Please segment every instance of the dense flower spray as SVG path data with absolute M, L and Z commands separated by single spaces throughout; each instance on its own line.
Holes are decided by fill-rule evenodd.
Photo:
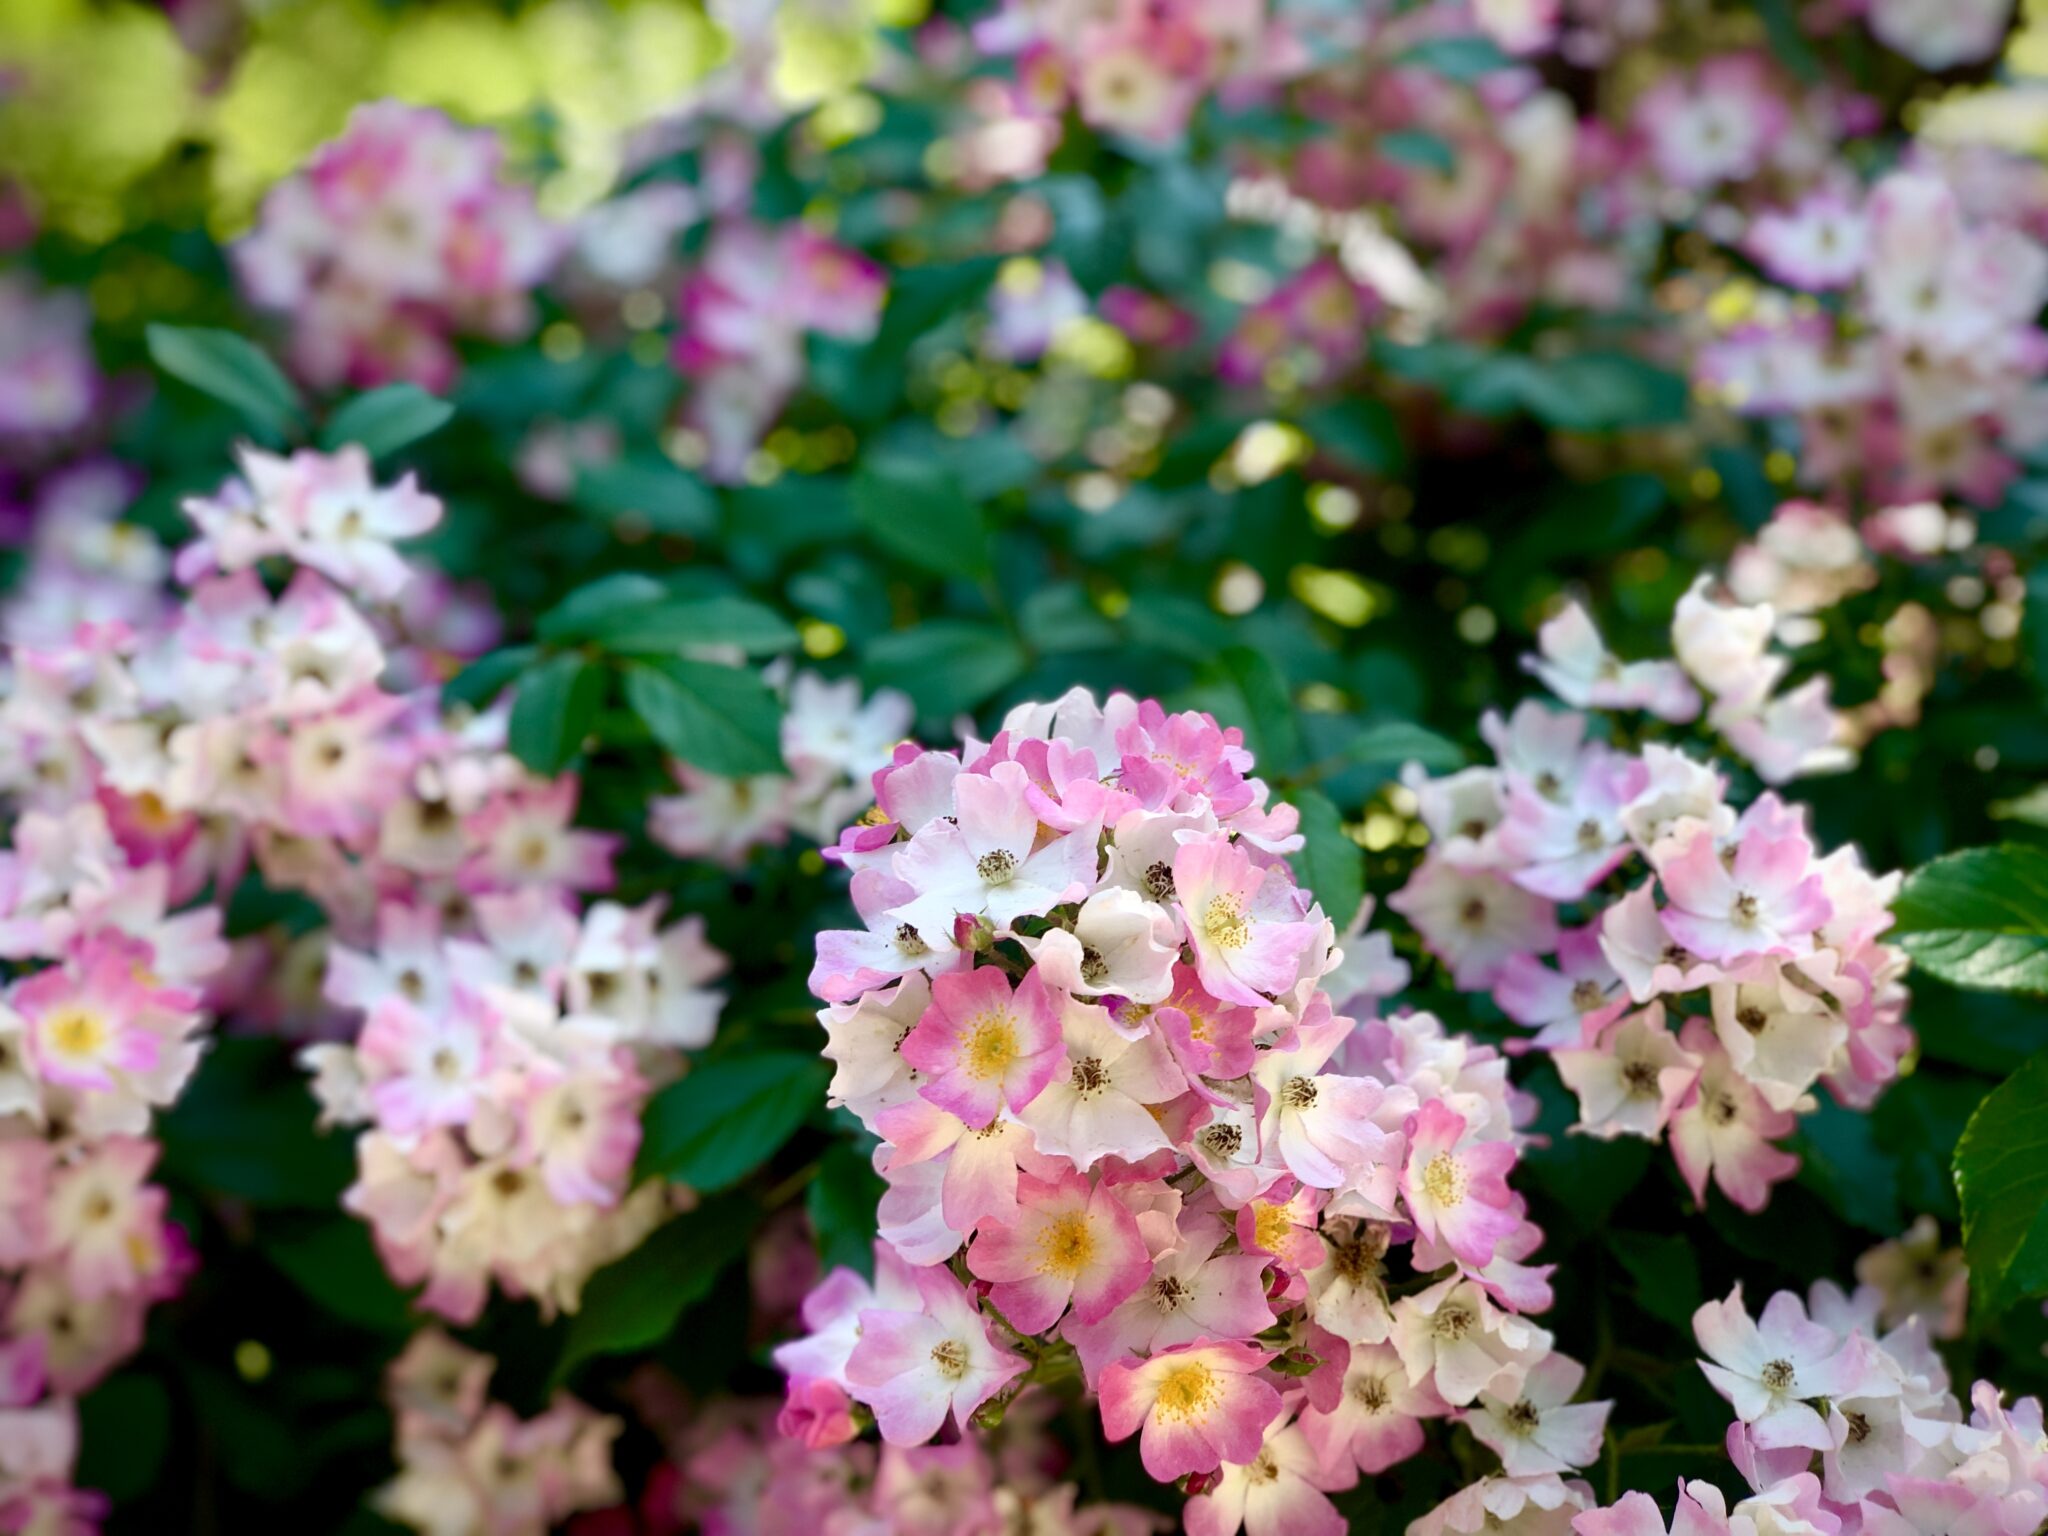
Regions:
M 276 185 L 264 200 L 257 228 L 233 249 L 237 273 L 253 304 L 292 316 L 291 355 L 295 367 L 314 384 L 367 386 L 400 379 L 443 389 L 455 374 L 454 338 L 474 334 L 516 339 L 532 326 L 531 290 L 551 271 L 566 246 L 567 232 L 540 217 L 531 190 L 501 177 L 502 142 L 491 132 L 461 128 L 437 111 L 384 100 L 357 108 L 341 137 L 322 147 L 302 171 Z
M 1510 1184 L 1523 1108 L 1501 1057 L 1420 1014 L 1374 1018 L 1374 1002 L 1405 979 L 1382 939 L 1337 934 L 1283 857 L 1301 843 L 1293 807 L 1272 803 L 1239 734 L 1205 715 L 1077 690 L 1052 704 L 1020 706 L 994 737 L 942 753 L 904 746 L 874 778 L 876 810 L 846 830 L 831 853 L 849 868 L 863 929 L 821 934 L 811 988 L 823 1001 L 834 1098 L 880 1138 L 874 1163 L 887 1181 L 872 1277 L 837 1269 L 804 1302 L 806 1336 L 776 1351 L 789 1380 L 783 1431 L 817 1446 L 842 1444 L 871 1420 L 892 1450 L 1001 1420 L 1034 1384 L 1080 1374 L 1113 1441 L 1136 1437 L 1145 1467 L 1162 1482 L 1189 1479 L 1191 1531 L 1342 1529 L 1326 1495 L 1415 1451 L 1429 1417 L 1513 1425 L 1540 1403 L 1551 1427 L 1516 1455 L 1553 1472 L 1593 1456 L 1606 1405 L 1568 1405 L 1581 1373 L 1528 1317 L 1550 1304 L 1547 1270 L 1526 1264 L 1541 1240 Z
M 1529 667 L 1571 710 L 1530 701 L 1481 725 L 1498 762 L 1433 779 L 1411 770 L 1408 784 L 1434 844 L 1391 905 L 1410 920 L 1462 990 L 1489 992 L 1512 1021 L 1535 1032 L 1508 1049 L 1548 1051 L 1579 1104 L 1578 1132 L 1668 1140 L 1695 1199 L 1704 1203 L 1709 1179 L 1739 1206 L 1756 1211 L 1798 1160 L 1777 1146 L 1822 1086 L 1848 1107 L 1867 1108 L 1910 1050 L 1902 953 L 1881 941 L 1898 878 L 1868 873 L 1853 847 L 1822 855 L 1800 810 L 1767 791 L 1743 804 L 1732 776 L 1675 744 L 1623 745 L 1592 710 L 1644 713 L 1670 724 L 1703 720 L 1769 784 L 1848 759 L 1824 678 L 1780 692 L 1788 661 L 1772 647 L 1777 617 L 1769 603 L 1743 604 L 1705 578 L 1680 601 L 1671 634 L 1678 660 L 1624 663 L 1609 653 L 1585 611 L 1574 604 L 1543 626 Z

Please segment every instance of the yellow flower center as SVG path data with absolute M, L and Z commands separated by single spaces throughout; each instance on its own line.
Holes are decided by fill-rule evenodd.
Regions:
M 1095 1241 L 1084 1212 L 1073 1212 L 1059 1217 L 1042 1230 L 1039 1237 L 1039 1269 L 1042 1273 L 1070 1280 L 1088 1267 L 1094 1255 Z
M 1464 1197 L 1466 1177 L 1461 1167 L 1449 1153 L 1438 1153 L 1425 1167 L 1421 1182 L 1425 1192 L 1437 1205 L 1454 1206 L 1460 1203 Z
M 1293 1224 L 1286 1206 L 1254 1201 L 1254 1232 L 1258 1246 L 1268 1252 L 1277 1252 L 1290 1233 Z
M 1003 1077 L 1020 1056 L 1012 1014 L 999 1010 L 981 1014 L 970 1021 L 965 1052 L 967 1074 L 973 1079 L 983 1081 Z
M 1203 927 L 1207 939 L 1218 948 L 1233 949 L 1246 945 L 1250 937 L 1249 926 L 1238 898 L 1227 893 L 1213 896 L 1204 908 Z
M 106 1021 L 98 1014 L 81 1006 L 75 1005 L 58 1010 L 46 1024 L 47 1036 L 53 1048 L 61 1054 L 74 1057 L 90 1057 L 98 1054 L 106 1043 L 109 1033 Z
M 1166 1422 L 1183 1422 L 1205 1418 L 1207 1411 L 1220 1395 L 1220 1385 L 1215 1372 L 1207 1365 L 1195 1359 L 1174 1364 L 1161 1377 L 1154 1410 L 1157 1417 Z

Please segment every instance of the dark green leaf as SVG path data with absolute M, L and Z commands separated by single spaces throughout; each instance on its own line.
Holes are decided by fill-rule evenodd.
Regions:
M 1690 1243 L 1685 1237 L 1627 1232 L 1609 1233 L 1606 1243 L 1636 1284 L 1636 1301 L 1648 1314 L 1689 1332 L 1693 1315 L 1703 1300 L 1697 1262 Z
M 359 445 L 373 458 L 380 458 L 436 432 L 452 418 L 456 410 L 451 404 L 410 383 L 397 383 L 367 392 L 344 403 L 332 414 L 321 434 L 321 445 L 331 451 L 351 442 Z
M 1815 1113 L 1800 1120 L 1802 1155 L 1799 1178 L 1847 1222 L 1881 1236 L 1892 1236 L 1905 1224 L 1898 1202 L 1898 1160 L 1880 1144 L 1872 1118 L 1867 1112 L 1848 1110 L 1824 1098 Z
M 721 1271 L 744 1253 L 759 1214 L 752 1202 L 738 1196 L 712 1202 L 672 1220 L 625 1257 L 595 1273 L 585 1289 L 580 1307 L 571 1320 L 553 1379 L 559 1385 L 583 1362 L 603 1355 L 638 1352 L 667 1338 L 682 1315 L 708 1294 Z
M 372 1241 L 368 1226 L 359 1219 L 338 1215 L 296 1230 L 273 1231 L 266 1237 L 262 1251 L 319 1306 L 345 1321 L 372 1332 L 401 1334 L 409 1331 L 416 1322 L 407 1296 L 394 1285 Z
M 551 644 L 572 643 L 587 638 L 590 630 L 621 609 L 649 606 L 669 598 L 669 588 L 657 579 L 637 571 L 611 573 L 577 588 L 539 617 L 535 633 L 541 641 Z
M 952 476 L 930 461 L 890 455 L 864 465 L 853 481 L 852 502 L 863 531 L 885 552 L 920 569 L 944 576 L 979 578 L 990 572 L 989 534 L 978 507 L 965 496 Z
M 170 1397 L 160 1380 L 136 1368 L 113 1376 L 90 1391 L 79 1403 L 80 1439 L 77 1486 L 94 1489 L 119 1504 L 147 1493 L 155 1482 L 169 1445 L 172 1419 Z
M 852 1143 L 836 1141 L 821 1157 L 818 1172 L 807 1193 L 806 1208 L 823 1269 L 844 1265 L 864 1275 L 872 1275 L 877 1205 L 886 1187 L 866 1154 Z
M 1956 852 L 1924 865 L 1908 879 L 1894 905 L 1896 937 L 1916 963 L 1940 978 L 1961 987 L 2003 991 L 2048 992 L 2048 851 L 2021 844 Z
M 442 688 L 442 697 L 445 702 L 480 709 L 486 706 L 506 687 L 531 666 L 539 654 L 538 648 L 528 644 L 501 648 L 487 654 L 468 665 Z
M 610 521 L 637 524 L 652 532 L 700 538 L 711 535 L 718 527 L 718 506 L 711 492 L 694 476 L 659 456 L 649 454 L 625 458 L 609 464 L 586 466 L 578 471 L 573 501 L 579 509 Z
M 168 1180 L 211 1198 L 234 1196 L 256 1206 L 331 1211 L 354 1169 L 354 1137 L 317 1131 L 316 1106 L 286 1042 L 268 1037 L 215 1039 L 179 1102 L 159 1120 L 164 1149 L 162 1169 Z
M 1021 647 L 1005 633 L 992 627 L 963 620 L 938 619 L 879 636 L 868 646 L 861 670 L 869 687 L 892 686 L 909 694 L 924 717 L 941 720 L 980 705 L 1023 674 L 1028 661 Z
M 1293 706 L 1283 677 L 1271 659 L 1245 645 L 1227 647 L 1216 659 L 1215 670 L 1220 680 L 1228 683 L 1244 702 L 1243 722 L 1224 720 L 1223 725 L 1243 724 L 1249 745 L 1265 775 L 1283 773 L 1299 756 L 1299 734 Z
M 1339 811 L 1327 797 L 1312 788 L 1291 791 L 1288 797 L 1300 810 L 1305 846 L 1291 858 L 1300 883 L 1320 901 L 1324 910 L 1340 928 L 1349 923 L 1362 901 L 1364 893 L 1364 864 L 1362 848 L 1345 833 Z
M 1467 81 L 1514 66 L 1513 61 L 1488 37 L 1474 34 L 1425 39 L 1404 52 L 1397 62 L 1427 69 L 1455 80 Z
M 709 1193 L 738 1184 L 778 1150 L 822 1101 L 827 1072 L 821 1058 L 795 1051 L 773 1051 L 703 1063 L 653 1096 L 643 1115 L 644 1134 L 637 1167 L 643 1175 L 660 1176 Z
M 794 649 L 799 639 L 796 629 L 775 610 L 762 603 L 736 596 L 716 596 L 690 599 L 670 599 L 640 606 L 623 605 L 594 616 L 582 629 L 581 637 L 619 655 L 672 654 L 682 650 L 715 646 L 735 648 L 750 656 L 773 654 Z
M 514 755 L 537 774 L 553 777 L 576 755 L 595 724 L 605 689 L 604 671 L 581 654 L 572 652 L 555 656 L 521 677 L 509 721 L 508 746 Z
M 1956 1149 L 1954 1171 L 1963 1214 L 1963 1236 L 1973 1289 L 1994 1314 L 2018 1298 L 2048 1294 L 2048 1052 L 2042 1052 L 1985 1097 L 1970 1120 Z
M 273 443 L 284 439 L 296 425 L 300 402 L 297 391 L 263 350 L 231 331 L 152 324 L 146 329 L 147 345 L 153 361 L 165 372 L 233 408 Z
M 1299 424 L 1319 446 L 1377 475 L 1390 476 L 1401 474 L 1408 458 L 1399 421 L 1383 401 L 1366 398 L 1354 398 L 1324 406 L 1305 415 Z
M 629 665 L 626 670 L 626 701 L 667 752 L 706 771 L 734 778 L 783 771 L 780 742 L 781 707 L 773 691 L 753 673 L 710 663 L 675 659 Z
M 1461 748 L 1447 738 L 1409 721 L 1388 720 L 1367 725 L 1344 750 L 1347 760 L 1358 763 L 1404 765 L 1413 760 L 1432 773 L 1441 774 L 1455 771 L 1464 766 L 1465 756 Z
M 1456 155 L 1452 144 L 1439 135 L 1422 130 L 1397 130 L 1379 135 L 1377 146 L 1386 157 L 1400 163 L 1448 177 L 1456 172 Z

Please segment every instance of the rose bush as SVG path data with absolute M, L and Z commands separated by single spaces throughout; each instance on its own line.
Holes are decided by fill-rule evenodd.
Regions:
M 2040 35 L 2003 0 L 1693 7 L 1542 0 L 1324 6 L 1309 0 L 353 8 L 207 3 L 0 19 L 0 796 L 0 1531 L 822 1532 L 1527 1532 L 1529 1536 L 2028 1536 L 2048 1508 L 2042 1417 L 2048 900 L 2038 550 L 2048 532 L 2048 172 L 2033 152 Z

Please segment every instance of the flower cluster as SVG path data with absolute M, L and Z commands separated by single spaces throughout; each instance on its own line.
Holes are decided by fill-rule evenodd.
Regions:
M 1342 1529 L 1326 1495 L 1415 1452 L 1425 1419 L 1456 1415 L 1531 1471 L 1583 1464 L 1597 1449 L 1606 1405 L 1569 1405 L 1581 1373 L 1525 1315 L 1549 1306 L 1548 1270 L 1524 1264 L 1542 1240 L 1509 1183 L 1523 1103 L 1507 1083 L 1505 1059 L 1421 1014 L 1372 1018 L 1374 1002 L 1405 979 L 1380 942 L 1337 932 L 1282 858 L 1300 843 L 1293 807 L 1272 803 L 1238 732 L 1205 715 L 1076 690 L 1053 704 L 1020 706 L 992 740 L 941 753 L 905 745 L 875 777 L 876 807 L 836 844 L 866 929 L 821 933 L 812 980 L 836 1068 L 830 1094 L 880 1138 L 874 1164 L 886 1180 L 873 1280 L 837 1269 L 804 1302 L 805 1337 L 776 1350 L 789 1381 L 783 1431 L 817 1446 L 844 1443 L 870 1418 L 893 1447 L 999 1417 L 1026 1386 L 1076 1371 L 1096 1394 L 1108 1438 L 1138 1436 L 1143 1465 L 1160 1481 L 1192 1477 L 1191 1531 Z
M 705 471 L 712 479 L 739 480 L 749 455 L 804 378 L 806 334 L 860 342 L 874 335 L 887 288 L 883 270 L 854 251 L 797 225 L 769 226 L 735 218 L 717 224 L 698 263 L 684 283 L 678 305 L 681 324 L 672 350 L 675 366 L 694 381 L 683 416 L 705 441 Z
M 1672 635 L 1679 660 L 1623 663 L 1608 652 L 1584 610 L 1574 604 L 1543 626 L 1531 668 L 1572 710 L 1527 701 L 1506 719 L 1490 713 L 1480 727 L 1498 761 L 1433 780 L 1411 769 L 1408 784 L 1433 841 L 1429 854 L 1389 904 L 1410 920 L 1462 990 L 1490 992 L 1504 1014 L 1536 1033 L 1509 1048 L 1547 1050 L 1579 1102 L 1579 1132 L 1669 1139 L 1695 1200 L 1704 1201 L 1709 1178 L 1737 1205 L 1756 1211 L 1798 1160 L 1776 1146 L 1822 1082 L 1843 1105 L 1866 1108 L 1896 1072 L 1914 1037 L 1905 1024 L 1904 955 L 1880 941 L 1897 878 L 1870 875 L 1852 847 L 1821 855 L 1799 810 L 1767 791 L 1745 805 L 1731 799 L 1731 778 L 1674 745 L 1618 746 L 1584 709 L 1640 710 L 1667 721 L 1691 721 L 1709 696 L 1708 721 L 1770 781 L 1810 767 L 1831 730 L 1825 679 L 1778 696 L 1786 659 L 1770 650 L 1774 611 L 1723 600 L 1704 577 L 1680 603 Z
M 473 894 L 470 924 L 450 931 L 436 907 L 390 902 L 380 912 L 374 950 L 331 947 L 324 986 L 327 1000 L 365 1018 L 354 1043 L 322 1042 L 305 1048 L 327 1124 L 369 1125 L 357 1142 L 359 1174 L 343 1203 L 371 1223 L 380 1253 L 399 1284 L 425 1284 L 419 1304 L 461 1323 L 477 1319 L 494 1281 L 509 1294 L 535 1297 L 546 1310 L 575 1309 L 588 1274 L 636 1246 L 668 1213 L 660 1181 L 631 1182 L 643 1108 L 651 1089 L 679 1073 L 682 1051 L 710 1042 L 722 1000 L 705 985 L 725 968 L 694 915 L 662 928 L 660 899 L 634 909 L 600 900 L 578 916 L 565 888 L 541 883 Z
M 554 268 L 567 236 L 538 213 L 531 190 L 501 176 L 502 144 L 494 133 L 461 128 L 437 111 L 382 100 L 357 108 L 341 137 L 320 148 L 302 171 L 276 185 L 265 198 L 257 227 L 232 250 L 238 277 L 253 304 L 291 316 L 290 354 L 297 371 L 314 384 L 367 386 L 398 379 L 444 389 L 456 372 L 455 337 L 476 334 L 509 340 L 532 325 L 531 290 Z
M 97 1518 L 104 1501 L 69 1486 L 78 1441 L 75 1399 L 141 1346 L 147 1310 L 179 1290 L 192 1262 L 183 1232 L 168 1220 L 166 1191 L 149 1180 L 161 1152 L 151 1135 L 154 1113 L 176 1101 L 197 1066 L 213 1007 L 212 989 L 229 959 L 219 908 L 202 900 L 210 864 L 193 846 L 198 830 L 146 795 L 125 793 L 91 745 L 93 731 L 132 701 L 145 630 L 159 610 L 132 595 L 132 583 L 161 576 L 165 562 L 148 537 L 112 527 L 122 481 L 75 469 L 50 490 L 67 515 L 38 523 L 27 592 L 3 616 L 12 669 L 0 705 L 0 785 L 15 811 L 0 858 L 0 1290 L 0 1529 L 75 1529 Z
M 612 1446 L 623 1424 L 563 1395 L 535 1419 L 522 1420 L 502 1403 L 486 1401 L 493 1359 L 462 1346 L 435 1328 L 418 1332 L 387 1372 L 387 1395 L 395 1415 L 397 1475 L 373 1497 L 378 1512 L 429 1536 L 541 1536 L 578 1512 L 616 1503 L 620 1491 L 611 1463 Z
M 756 847 L 783 845 L 792 831 L 821 844 L 831 842 L 848 819 L 870 803 L 869 776 L 885 765 L 912 722 L 913 706 L 904 694 L 885 688 L 863 702 L 857 680 L 830 681 L 804 671 L 790 679 L 780 742 L 787 773 L 725 779 L 677 761 L 670 767 L 683 792 L 652 800 L 648 811 L 648 834 L 663 847 L 681 857 L 707 859 L 733 869 L 741 866 Z
M 671 1460 L 656 1469 L 639 1498 L 640 1531 L 750 1532 L 758 1536 L 811 1536 L 818 1531 L 841 1529 L 940 1536 L 953 1532 L 1027 1530 L 1038 1536 L 1151 1536 L 1167 1524 L 1157 1512 L 1130 1505 L 1084 1502 L 1076 1483 L 1060 1478 L 1061 1452 L 1041 1417 L 1021 1408 L 1005 1421 L 992 1446 L 975 1437 L 934 1445 L 842 1443 L 814 1448 L 776 1433 L 773 1404 L 742 1400 L 717 1405 L 676 1428 Z
M 1748 315 L 1702 349 L 1698 377 L 1739 413 L 1783 418 L 1797 427 L 1800 476 L 1839 501 L 1883 508 L 1949 493 L 1994 505 L 2018 470 L 2012 453 L 2040 442 L 2048 339 L 2036 322 L 2048 289 L 2048 249 L 2041 244 L 2043 203 L 2039 182 L 1996 177 L 1977 187 L 1930 158 L 1890 173 L 1866 190 L 1849 178 L 1817 184 L 1796 202 L 1759 213 L 1743 236 L 1746 250 L 1770 278 L 1792 290 L 1760 293 Z
M 1705 1375 L 1734 1412 L 1726 1437 L 1727 1454 L 1750 1493 L 1732 1503 L 1717 1485 L 1699 1479 L 1681 1484 L 1669 1524 L 1652 1496 L 1636 1491 L 1601 1509 L 1584 1482 L 1516 1475 L 1513 1468 L 1469 1486 L 1409 1527 L 1410 1536 L 1444 1536 L 1505 1529 L 1524 1536 L 1657 1536 L 1720 1536 L 1764 1530 L 1819 1536 L 1861 1531 L 1883 1536 L 2033 1530 L 2048 1494 L 2048 1446 L 2038 1399 L 2007 1403 L 1993 1382 L 1977 1381 L 1967 1409 L 1955 1394 L 1922 1312 L 1898 1305 L 1900 1294 L 1866 1283 L 1850 1293 L 1823 1279 L 1806 1296 L 1780 1291 L 1753 1318 L 1738 1285 L 1727 1299 L 1702 1305 L 1693 1319 Z
M 99 403 L 104 388 L 89 342 L 90 314 L 81 294 L 69 292 L 40 292 L 17 274 L 0 274 L 0 465 L 10 459 L 34 457 L 73 436 L 89 422 Z

